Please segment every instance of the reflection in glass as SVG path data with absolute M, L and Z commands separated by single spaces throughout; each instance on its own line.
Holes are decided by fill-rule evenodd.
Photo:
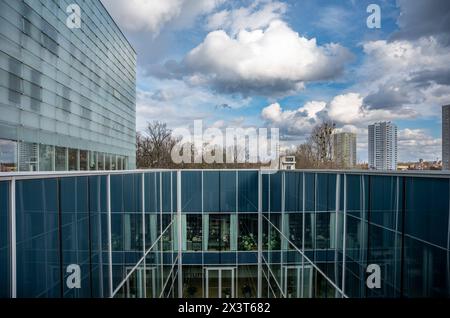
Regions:
M 258 267 L 255 265 L 239 265 L 238 270 L 238 290 L 237 290 L 239 298 L 253 298 L 257 297 L 257 291 L 258 271 Z
M 17 169 L 17 143 L 13 141 L 5 140 L 0 140 L 0 172 L 9 172 L 16 171 Z
M 74 170 L 78 170 L 78 150 L 69 148 L 68 151 L 68 160 L 69 158 L 68 165 L 68 170 L 70 171 Z
M 105 170 L 111 170 L 111 156 L 108 154 L 106 154 L 105 157 Z
M 66 148 L 60 147 L 55 147 L 55 170 L 58 171 L 63 171 L 67 170 L 67 153 Z
M 209 237 L 204 237 L 208 245 L 208 250 L 213 251 L 226 251 L 230 250 L 230 214 L 209 214 Z
M 19 144 L 19 170 L 22 171 L 37 171 L 38 169 L 38 144 L 35 143 L 21 142 Z
M 45 145 L 41 144 L 40 146 L 39 144 L 39 171 L 53 171 L 54 169 L 53 164 L 54 148 L 53 146 Z
M 258 235 L 258 214 L 240 214 L 239 217 L 239 237 L 238 235 L 239 249 L 241 251 L 257 251 Z
M 201 266 L 183 265 L 183 297 L 188 298 L 203 298 L 203 271 Z
M 186 249 L 189 251 L 202 251 L 202 214 L 187 214 L 186 217 Z
M 79 153 L 80 157 L 79 159 L 80 161 L 79 170 L 84 171 L 88 169 L 88 152 L 84 150 L 80 150 Z
M 97 153 L 98 155 L 98 159 L 97 157 L 98 163 L 98 170 L 105 170 L 105 162 L 104 164 L 105 157 L 104 153 Z
M 89 170 L 97 170 L 96 164 L 97 158 L 97 152 L 93 151 L 89 151 Z

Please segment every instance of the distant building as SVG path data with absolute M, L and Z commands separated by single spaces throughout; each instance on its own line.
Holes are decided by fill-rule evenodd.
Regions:
M 337 133 L 333 134 L 333 160 L 337 163 L 339 163 L 342 167 L 349 168 L 355 167 L 357 162 L 356 157 L 356 134 L 348 132 Z
M 445 170 L 449 170 L 450 168 L 450 105 L 445 105 L 443 106 L 442 107 L 442 169 Z
M 369 169 L 386 170 L 397 170 L 397 126 L 390 122 L 378 122 L 368 126 L 368 149 Z
M 282 170 L 293 170 L 295 169 L 296 161 L 295 156 L 281 156 L 279 162 L 279 169 Z

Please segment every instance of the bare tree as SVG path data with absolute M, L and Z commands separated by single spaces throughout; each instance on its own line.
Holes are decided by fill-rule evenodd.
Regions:
M 170 168 L 174 165 L 171 159 L 171 150 L 177 140 L 172 135 L 172 131 L 166 126 L 168 124 L 157 121 L 148 124 L 146 131 L 143 133 L 137 133 L 136 142 L 137 154 L 136 152 L 138 168 Z
M 338 163 L 334 162 L 333 157 L 333 143 L 332 136 L 335 129 L 335 124 L 332 122 L 323 122 L 323 123 L 316 125 L 313 129 L 308 139 L 305 143 L 299 145 L 293 155 L 296 155 L 296 168 L 302 169 L 333 168 L 339 167 Z
M 326 165 L 332 162 L 333 158 L 332 153 L 332 135 L 335 128 L 335 124 L 331 122 L 323 122 L 323 123 L 314 127 L 311 133 L 310 140 L 311 145 L 314 153 L 315 153 L 317 162 L 320 164 L 324 164 Z

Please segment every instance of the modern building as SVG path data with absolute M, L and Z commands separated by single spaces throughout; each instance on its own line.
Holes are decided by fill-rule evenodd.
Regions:
M 397 126 L 391 122 L 378 122 L 368 126 L 368 149 L 369 169 L 384 170 L 397 170 Z
M 45 0 L 5 0 L 0 3 L 0 171 L 122 170 L 135 168 L 135 129 L 136 53 L 99 0 L 90 1 L 74 0 L 49 1 Z M 81 23 L 79 28 L 69 23 L 78 19 Z M 77 5 L 81 14 L 68 10 Z
M 356 166 L 357 158 L 356 137 L 355 133 L 346 132 L 337 133 L 333 134 L 333 160 L 338 163 L 341 167 L 346 168 L 352 168 Z
M 126 171 L 53 172 L 48 174 L 22 173 L 0 173 L 0 297 L 153 297 L 247 297 L 307 298 L 418 297 L 450 297 L 449 244 L 450 174 L 440 171 L 434 172 L 336 171 L 198 170 L 140 170 Z M 377 285 L 367 284 L 368 270 L 377 267 Z
M 282 170 L 295 170 L 296 160 L 295 156 L 280 156 L 279 163 L 279 169 Z
M 442 106 L 442 169 L 445 170 L 450 170 L 450 105 L 446 105 Z

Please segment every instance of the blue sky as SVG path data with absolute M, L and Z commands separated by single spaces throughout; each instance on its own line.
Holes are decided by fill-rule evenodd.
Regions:
M 317 0 L 277 1 L 271 0 L 249 1 L 199 0 L 102 0 L 137 51 L 138 57 L 137 98 L 137 130 L 143 130 L 148 121 L 157 120 L 167 122 L 171 128 L 190 127 L 195 119 L 202 119 L 206 126 L 225 127 L 276 127 L 280 129 L 283 148 L 291 148 L 305 140 L 314 125 L 324 120 L 334 120 L 339 130 L 356 132 L 358 136 L 358 162 L 367 161 L 367 125 L 375 121 L 390 120 L 396 123 L 399 129 L 399 161 L 441 158 L 441 127 L 440 108 L 442 104 L 450 104 L 450 20 L 450 0 L 344 1 Z M 377 4 L 381 9 L 381 29 L 369 29 L 365 21 L 370 14 L 366 10 L 369 4 Z

